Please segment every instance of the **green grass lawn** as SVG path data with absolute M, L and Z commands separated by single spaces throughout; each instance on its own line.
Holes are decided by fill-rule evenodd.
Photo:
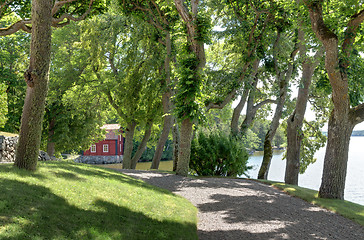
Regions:
M 308 202 L 319 206 L 325 208 L 329 210 L 337 213 L 356 222 L 364 227 L 364 206 L 347 201 L 343 200 L 333 199 L 328 199 L 318 198 L 318 192 L 314 190 L 278 182 L 263 180 L 258 180 L 264 183 L 272 185 L 284 191 L 289 194 L 300 198 Z
M 173 169 L 173 161 L 161 161 L 159 166 L 158 170 L 163 171 L 172 171 Z M 149 162 L 138 162 L 136 166 L 136 170 L 150 170 L 150 168 L 152 163 L 151 161 Z M 118 164 L 101 164 L 96 166 L 98 166 L 106 168 L 115 169 L 120 169 L 122 168 L 122 164 L 120 163 Z
M 39 169 L 33 173 L 18 169 L 9 164 L 0 164 L 0 239 L 121 239 L 197 239 L 197 209 L 188 201 L 167 191 L 149 185 L 117 172 L 110 170 L 88 165 L 76 164 L 68 162 L 48 162 L 39 164 Z

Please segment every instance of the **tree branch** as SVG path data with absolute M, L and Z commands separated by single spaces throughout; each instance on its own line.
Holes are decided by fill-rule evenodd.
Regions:
M 353 49 L 353 43 L 354 43 L 357 32 L 357 30 L 360 25 L 364 20 L 364 9 L 359 12 L 351 17 L 351 19 L 348 24 L 347 28 L 345 32 L 345 38 L 342 46 L 342 50 L 345 54 L 348 59 Z M 343 61 L 342 65 L 345 69 L 349 66 L 349 62 L 348 60 L 344 62 Z
M 225 107 L 235 96 L 237 91 L 238 90 L 234 89 L 227 94 L 224 100 L 220 103 L 215 103 L 209 102 L 211 103 L 206 104 L 206 111 L 208 111 L 211 109 L 221 109 Z M 253 66 L 253 70 L 250 77 L 253 78 L 255 77 L 258 71 L 259 63 L 260 62 L 257 58 L 254 62 Z M 238 80 L 241 82 L 244 78 L 242 78 Z
M 330 39 L 334 39 L 338 40 L 336 34 L 331 31 L 325 24 L 323 20 L 322 5 L 322 1 L 303 0 L 304 4 L 309 8 L 310 17 L 311 19 L 311 23 L 313 30 L 318 38 L 322 41 L 325 42 Z
M 255 111 L 267 104 L 271 104 L 270 103 L 272 104 L 275 103 L 276 105 L 277 101 L 277 100 L 270 99 L 266 99 L 266 100 L 260 102 L 253 107 Z
M 93 5 L 94 0 L 90 0 L 89 6 L 85 13 L 78 17 L 75 17 L 67 13 L 63 13 L 59 18 L 53 18 L 52 21 L 52 26 L 55 27 L 62 27 L 70 23 L 70 21 L 73 21 L 77 22 L 85 19 L 87 15 L 91 12 L 92 8 L 92 3 Z M 65 2 L 62 6 L 66 3 L 75 1 L 77 0 L 68 0 L 66 1 L 62 1 Z M 67 21 L 63 23 L 60 23 L 66 19 Z M 57 12 L 59 10 L 58 8 Z M 53 16 L 55 14 L 54 12 Z M 53 14 L 53 11 L 52 12 Z
M 225 98 L 221 103 L 213 103 L 211 102 L 206 105 L 206 111 L 209 111 L 211 109 L 222 109 L 235 97 L 236 91 L 237 90 L 232 90 L 234 91 L 229 92 L 227 96 Z
M 184 3 L 184 0 L 175 0 L 175 4 L 177 9 L 181 16 L 183 20 L 183 21 L 187 22 L 191 22 L 192 20 L 192 16 L 190 15 L 188 10 Z
M 361 104 L 351 109 L 350 110 L 349 115 L 353 125 L 354 126 L 364 121 L 364 103 Z
M 62 6 L 68 3 L 71 3 L 75 1 L 79 1 L 77 0 L 66 0 L 62 1 L 55 1 L 54 5 L 52 9 L 52 16 L 57 13 Z
M 90 0 L 89 6 L 86 12 L 79 17 L 75 17 L 67 13 L 62 14 L 59 18 L 53 18 L 52 21 L 52 26 L 55 27 L 62 27 L 69 24 L 71 20 L 72 21 L 80 21 L 85 19 L 87 15 L 91 12 L 94 0 Z M 28 33 L 31 33 L 31 27 L 26 25 L 32 23 L 32 21 L 28 19 L 26 20 L 21 20 L 17 22 L 6 28 L 0 28 L 0 36 L 3 36 L 10 35 L 19 31 L 20 30 L 22 30 Z M 63 5 L 74 2 L 79 0 L 66 0 L 62 1 L 56 1 L 52 9 L 52 16 L 56 14 Z M 7 3 L 5 1 L 0 7 L 1 11 L 4 6 L 14 0 L 11 0 L 11 1 Z M 60 23 L 65 20 L 66 18 L 66 22 Z
M 4 3 L 1 4 L 0 9 L 0 17 L 3 17 L 2 14 L 3 11 L 7 5 L 13 1 L 15 0 L 8 0 L 10 1 L 5 0 Z
M 31 20 L 21 20 L 17 22 L 6 28 L 0 28 L 0 36 L 3 36 L 10 35 L 19 31 L 20 30 L 22 30 L 28 33 L 31 33 L 31 27 L 27 26 L 27 24 L 31 24 Z

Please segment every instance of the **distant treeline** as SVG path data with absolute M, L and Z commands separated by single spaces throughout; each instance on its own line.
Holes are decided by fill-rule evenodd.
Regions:
M 364 130 L 356 130 L 354 131 L 353 131 L 351 136 L 364 136 Z M 323 134 L 327 136 L 327 132 L 323 132 Z
M 364 130 L 356 130 L 358 131 L 353 131 L 351 136 L 364 136 Z

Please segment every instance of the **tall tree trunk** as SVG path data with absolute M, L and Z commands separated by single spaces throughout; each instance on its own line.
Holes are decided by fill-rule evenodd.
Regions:
M 301 28 L 298 29 L 298 34 L 300 54 L 303 59 L 302 70 L 301 85 L 304 87 L 300 87 L 298 93 L 295 110 L 293 112 L 287 120 L 287 145 L 286 162 L 285 179 L 285 183 L 289 184 L 298 185 L 298 179 L 300 168 L 300 159 L 301 143 L 303 138 L 302 127 L 307 104 L 310 86 L 314 71 L 321 59 L 323 52 L 320 48 L 311 61 L 307 55 L 306 57 L 305 35 Z
M 49 122 L 48 134 L 47 147 L 47 152 L 50 157 L 54 156 L 55 152 L 55 142 L 53 140 L 54 132 L 55 122 L 55 118 L 51 118 Z
M 171 48 L 171 44 L 170 33 L 166 30 L 166 40 L 165 38 L 166 46 L 166 55 L 164 64 L 164 68 L 166 76 L 164 84 L 165 90 L 162 99 L 164 118 L 163 129 L 157 145 L 156 150 L 152 162 L 151 169 L 158 169 L 166 141 L 167 141 L 170 130 L 173 124 L 173 118 L 171 114 L 171 104 L 170 100 L 171 96 L 171 90 L 169 86 L 170 82 L 171 82 L 170 77 L 171 77 L 170 66 Z
M 206 63 L 205 53 L 204 48 L 204 43 L 199 40 L 201 32 L 200 34 L 197 24 L 198 20 L 197 21 L 199 10 L 199 0 L 194 0 L 190 2 L 191 11 L 188 9 L 183 0 L 174 0 L 176 8 L 180 16 L 186 25 L 187 41 L 189 48 L 189 52 L 194 54 L 198 60 L 195 66 L 190 66 L 194 71 L 195 78 L 199 80 L 202 71 Z M 178 175 L 187 176 L 189 164 L 191 148 L 191 144 L 193 121 L 192 117 L 187 117 L 187 119 L 184 117 L 193 115 L 193 112 L 186 112 L 184 116 L 178 116 L 182 118 L 180 144 L 178 161 L 176 173 Z M 188 100 L 181 104 L 190 105 L 194 102 L 197 92 L 191 92 L 188 94 L 195 94 L 193 97 L 189 96 Z
M 260 168 L 258 175 L 258 179 L 267 179 L 268 174 L 271 161 L 272 157 L 272 141 L 277 130 L 279 126 L 279 121 L 281 118 L 283 112 L 283 108 L 285 103 L 288 89 L 289 81 L 291 78 L 294 66 L 293 64 L 294 58 L 297 53 L 298 49 L 297 50 L 297 45 L 296 43 L 294 49 L 291 53 L 290 62 L 288 65 L 288 69 L 284 72 L 279 71 L 276 52 L 274 51 L 274 59 L 278 82 L 280 91 L 274 116 L 270 125 L 270 127 L 265 137 L 264 146 L 264 152 L 263 161 Z M 277 38 L 273 48 L 276 49 L 279 43 L 280 37 L 280 33 L 278 30 Z
M 24 106 L 23 109 L 18 146 L 16 156 L 15 165 L 20 168 L 24 168 L 28 170 L 36 170 L 41 138 L 41 132 L 45 106 L 45 101 L 47 94 L 48 87 L 49 71 L 51 47 L 51 29 L 53 0 L 32 0 L 32 34 L 30 60 L 30 65 L 25 74 L 25 79 L 27 83 L 27 88 Z
M 341 53 L 339 55 L 339 42 L 338 37 L 332 30 L 328 28 L 323 20 L 322 1 L 318 1 L 302 0 L 309 9 L 312 29 L 325 48 L 326 55 L 325 58 L 325 66 L 330 82 L 332 89 L 332 99 L 334 107 L 329 120 L 328 129 L 328 138 L 324 162 L 324 166 L 322 180 L 319 192 L 319 196 L 325 198 L 331 198 L 344 199 L 344 193 L 350 137 L 353 127 L 364 120 L 364 104 L 360 104 L 354 108 L 350 109 L 350 104 L 348 82 L 347 69 L 350 64 L 349 59 L 353 49 L 357 32 L 364 19 L 364 10 L 361 10 L 357 13 L 351 16 L 350 20 L 345 28 L 344 40 L 340 49 Z
M 191 149 L 192 131 L 193 123 L 190 119 L 186 119 L 182 121 L 180 135 L 181 133 L 179 148 L 178 156 L 178 160 L 176 172 L 177 175 L 187 176 L 188 174 L 189 164 Z
M 133 141 L 136 124 L 137 123 L 133 121 L 127 125 L 125 137 L 124 153 L 123 158 L 123 169 L 132 169 L 132 157 L 133 145 Z
M 291 116 L 287 120 L 287 147 L 286 160 L 285 179 L 285 183 L 289 184 L 298 185 L 298 180 L 300 165 L 300 153 L 302 138 L 303 140 L 302 126 L 303 120 L 301 123 L 297 119 L 296 114 L 297 110 L 295 110 Z M 296 104 L 298 104 L 298 99 Z
M 329 198 L 333 198 L 344 199 L 344 194 L 347 166 L 348 156 L 350 137 L 354 126 L 350 124 L 351 121 L 349 120 L 348 115 L 335 114 L 335 108 L 331 115 L 329 120 L 328 131 L 328 138 L 325 156 L 324 161 L 324 166 L 323 170 L 322 181 L 319 192 L 319 197 Z
M 267 179 L 271 162 L 272 157 L 273 155 L 273 151 L 271 142 L 274 136 L 271 132 L 271 129 L 269 129 L 265 137 L 264 146 L 264 151 L 263 160 L 260 169 L 258 173 L 258 179 Z
M 144 152 L 146 148 L 147 144 L 148 141 L 151 135 L 152 125 L 153 125 L 152 122 L 148 122 L 145 127 L 145 132 L 142 140 L 138 147 L 138 148 L 132 159 L 132 164 L 131 168 L 134 169 L 136 168 L 136 165 L 140 158 Z
M 178 124 L 178 123 L 175 117 L 174 119 L 173 134 L 173 171 L 175 171 L 177 170 L 178 158 L 179 154 L 178 153 L 179 151 L 180 135 Z

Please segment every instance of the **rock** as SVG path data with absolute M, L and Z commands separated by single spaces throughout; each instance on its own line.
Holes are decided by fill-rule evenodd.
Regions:
M 121 163 L 123 159 L 123 156 L 81 156 L 77 158 L 74 161 L 78 163 L 95 164 L 106 164 Z
M 51 159 L 49 155 L 47 155 L 49 154 L 45 152 L 40 150 L 39 153 L 38 157 L 38 161 L 50 161 Z

